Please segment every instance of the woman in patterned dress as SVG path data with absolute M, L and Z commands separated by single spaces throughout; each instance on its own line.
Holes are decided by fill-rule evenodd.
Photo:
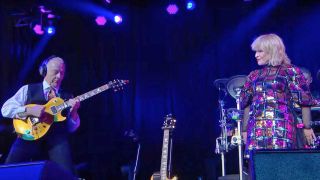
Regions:
M 255 56 L 257 63 L 261 68 L 253 71 L 248 75 L 240 96 L 240 104 L 242 109 L 244 109 L 243 134 L 246 144 L 247 154 L 250 150 L 257 149 L 292 149 L 296 148 L 296 127 L 305 128 L 302 130 L 309 145 L 315 137 L 315 136 L 310 124 L 311 120 L 310 106 L 314 105 L 315 102 L 310 92 L 309 87 L 304 76 L 299 68 L 291 64 L 290 60 L 285 51 L 285 47 L 281 38 L 275 34 L 262 35 L 255 39 L 251 46 L 253 51 L 255 51 Z M 303 123 L 299 124 L 296 123 L 292 107 L 293 101 L 302 107 L 302 115 Z

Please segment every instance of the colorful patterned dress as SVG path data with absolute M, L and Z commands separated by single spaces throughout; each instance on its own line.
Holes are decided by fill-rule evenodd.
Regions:
M 297 123 L 294 115 L 292 106 L 293 102 L 303 106 L 312 106 L 315 102 L 312 97 L 309 88 L 303 75 L 300 69 L 292 65 L 281 65 L 279 66 L 265 66 L 261 69 L 253 71 L 249 74 L 240 95 L 240 104 L 242 109 L 248 106 L 250 106 L 249 118 L 247 128 L 247 137 L 246 150 L 259 149 L 291 149 L 295 148 L 296 142 L 296 130 Z

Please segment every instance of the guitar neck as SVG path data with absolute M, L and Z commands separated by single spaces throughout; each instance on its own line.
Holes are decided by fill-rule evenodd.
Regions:
M 76 97 L 80 102 L 85 100 L 98 94 L 107 90 L 111 88 L 112 87 L 108 84 L 106 84 L 104 85 L 99 87 L 83 94 Z M 68 101 L 67 101 L 62 104 L 56 107 L 58 111 L 61 111 L 71 106 L 69 105 Z
M 167 172 L 168 158 L 169 142 L 170 134 L 170 130 L 168 129 L 164 129 L 163 141 L 162 152 L 161 160 L 160 173 L 160 180 L 166 180 L 167 178 Z
M 105 90 L 110 89 L 110 86 L 107 84 L 104 85 L 99 87 L 95 89 L 85 93 L 76 97 L 79 101 L 83 101 L 102 92 L 107 91 Z

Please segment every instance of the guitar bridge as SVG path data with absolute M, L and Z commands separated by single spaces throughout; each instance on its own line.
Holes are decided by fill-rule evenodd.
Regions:
M 40 118 L 32 117 L 31 116 L 30 120 L 33 125 L 34 125 L 40 122 L 39 119 Z

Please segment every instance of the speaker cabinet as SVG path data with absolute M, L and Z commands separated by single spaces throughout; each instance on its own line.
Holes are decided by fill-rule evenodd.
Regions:
M 0 179 L 3 180 L 57 180 L 75 180 L 76 178 L 70 173 L 61 168 L 60 166 L 53 162 L 49 161 L 42 161 L 38 162 L 22 163 L 16 164 L 12 164 L 4 165 L 0 166 Z
M 269 150 L 271 151 L 263 150 L 252 151 L 250 161 L 251 171 L 251 175 L 252 179 L 261 180 L 311 180 L 320 179 L 320 150 Z

